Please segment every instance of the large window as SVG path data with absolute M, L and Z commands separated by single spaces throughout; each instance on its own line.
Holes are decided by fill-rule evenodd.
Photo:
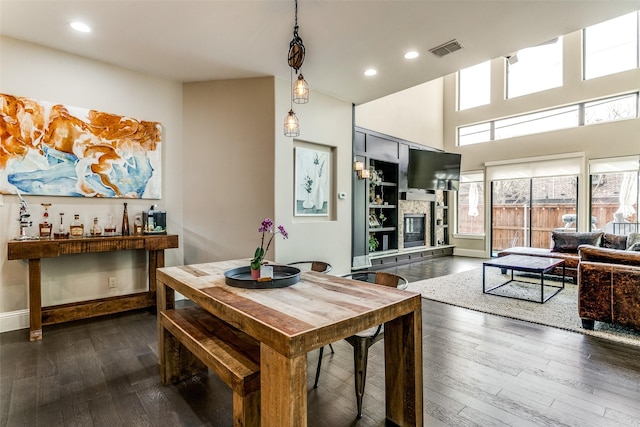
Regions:
M 458 106 L 459 110 L 463 110 L 483 105 L 490 104 L 490 60 L 479 64 L 459 71 L 458 76 Z
M 584 124 L 587 125 L 630 118 L 638 117 L 638 93 L 584 103 Z
M 639 11 L 628 14 L 593 26 L 584 29 L 584 79 L 590 79 L 639 67 L 638 30 Z
M 507 98 L 512 98 L 545 90 L 557 87 L 562 86 L 563 82 L 562 77 L 563 70 L 562 63 L 563 53 L 562 44 L 562 36 L 536 46 L 521 50 L 510 57 L 507 62 Z
M 551 232 L 555 230 L 585 230 L 589 228 L 578 223 L 577 213 L 578 187 L 578 178 L 583 168 L 584 157 L 576 155 L 522 159 L 512 162 L 487 163 L 486 176 L 491 185 L 491 247 L 492 253 L 514 246 L 522 246 L 540 248 L 551 248 Z
M 608 233 L 626 235 L 632 232 L 639 232 L 638 202 L 640 187 L 640 156 L 630 156 L 625 157 L 598 159 L 592 159 L 589 163 L 591 190 L 591 212 L 594 219 L 596 229 L 600 229 Z
M 573 127 L 578 126 L 578 105 L 565 107 L 548 110 L 495 121 L 495 129 L 494 140 L 503 139 L 521 136 Z
M 460 235 L 484 235 L 484 176 L 483 172 L 469 172 L 461 174 L 459 188 L 457 195 L 456 233 Z
M 638 117 L 638 104 L 639 92 L 619 96 L 590 101 L 528 114 L 471 125 L 458 127 L 458 145 L 461 146 L 551 131 L 555 130 L 595 124 Z

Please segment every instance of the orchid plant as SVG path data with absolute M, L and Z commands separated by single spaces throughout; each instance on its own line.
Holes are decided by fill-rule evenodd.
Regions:
M 254 256 L 251 261 L 250 265 L 252 270 L 259 270 L 261 265 L 273 239 L 277 234 L 281 234 L 285 240 L 288 238 L 288 233 L 282 225 L 277 226 L 277 231 L 274 231 L 274 222 L 269 218 L 265 218 L 262 222 L 258 230 L 258 232 L 262 233 L 260 246 L 256 250 Z M 268 240 L 266 247 L 264 246 L 265 234 L 271 234 Z

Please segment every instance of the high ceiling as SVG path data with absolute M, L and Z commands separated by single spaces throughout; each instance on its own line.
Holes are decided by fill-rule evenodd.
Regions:
M 509 55 L 518 50 L 629 12 L 640 9 L 640 0 L 501 1 L 299 0 L 298 9 L 299 34 L 305 44 L 307 56 L 301 70 L 313 91 L 317 90 L 347 101 L 360 104 L 429 81 L 486 60 Z M 269 76 L 288 80 L 287 51 L 293 34 L 294 0 L 106 1 L 62 1 L 0 0 L 0 34 L 152 75 L 184 82 Z M 464 48 L 439 59 L 428 50 L 456 38 Z M 76 33 L 67 25 L 74 20 L 84 21 L 94 29 L 90 34 Z M 411 61 L 402 58 L 407 50 L 417 50 L 421 56 Z M 378 70 L 376 77 L 365 77 L 362 72 L 371 66 Z

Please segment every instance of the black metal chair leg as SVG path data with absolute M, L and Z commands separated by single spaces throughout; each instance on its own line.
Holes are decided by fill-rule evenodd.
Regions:
M 324 347 L 321 347 L 319 351 L 319 355 L 317 367 L 316 372 L 314 386 L 312 387 L 317 388 L 318 384 L 321 367 L 322 359 L 323 355 Z
M 366 380 L 366 376 L 368 353 L 369 343 L 367 338 L 361 338 L 354 341 L 354 359 L 355 381 L 355 388 L 357 403 L 357 418 L 362 418 L 362 404 Z
M 321 347 L 319 353 L 319 357 L 316 372 L 314 386 L 314 388 L 317 388 L 319 380 L 319 378 L 321 367 L 322 359 L 323 355 L 324 347 Z M 331 343 L 329 345 L 331 352 L 331 353 L 335 353 Z

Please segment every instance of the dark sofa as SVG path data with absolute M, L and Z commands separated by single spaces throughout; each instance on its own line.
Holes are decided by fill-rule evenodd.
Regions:
M 578 247 L 585 244 L 612 249 L 618 249 L 625 250 L 627 243 L 627 236 L 617 235 L 600 232 L 575 232 L 555 231 L 551 233 L 552 245 L 551 249 L 524 247 L 512 247 L 499 252 L 497 256 L 504 256 L 513 254 L 546 257 L 560 258 L 565 260 L 565 271 L 566 277 L 573 278 L 575 284 L 577 283 L 578 269 L 580 258 L 578 251 Z M 562 266 L 553 270 L 551 274 L 562 275 Z

